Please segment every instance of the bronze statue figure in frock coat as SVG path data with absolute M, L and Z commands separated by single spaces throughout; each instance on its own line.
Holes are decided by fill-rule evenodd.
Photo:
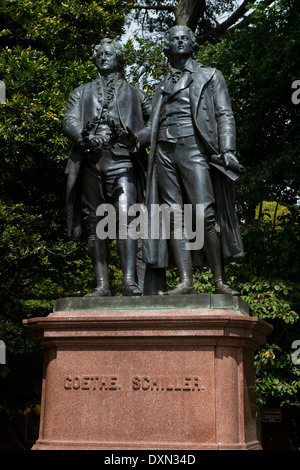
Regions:
M 171 71 L 158 86 L 152 102 L 152 114 L 145 128 L 136 133 L 141 147 L 150 144 L 150 152 L 147 177 L 147 204 L 150 212 L 151 204 L 166 204 L 170 206 L 191 204 L 194 209 L 198 203 L 204 205 L 204 245 L 202 250 L 190 251 L 186 249 L 186 239 L 183 232 L 181 237 L 175 236 L 176 227 L 171 228 L 170 240 L 148 238 L 145 242 L 145 262 L 154 267 L 167 268 L 172 262 L 178 269 L 181 282 L 168 294 L 189 294 L 195 292 L 192 274 L 192 266 L 207 264 L 213 272 L 216 293 L 239 295 L 238 291 L 225 281 L 224 263 L 228 260 L 239 260 L 243 255 L 243 248 L 232 189 L 232 182 L 225 172 L 232 168 L 237 176 L 236 169 L 243 171 L 235 155 L 236 147 L 236 136 L 235 121 L 226 84 L 222 73 L 216 69 L 203 66 L 197 59 L 197 46 L 193 33 L 188 27 L 178 25 L 170 29 L 165 50 L 172 67 Z M 212 159 L 217 157 L 218 165 L 212 165 Z
M 105 296 L 110 295 L 108 272 L 109 252 L 109 239 L 100 239 L 95 232 L 99 218 L 96 211 L 99 205 L 107 203 L 115 206 L 118 224 L 121 211 L 128 224 L 130 221 L 127 217 L 129 207 L 142 199 L 143 188 L 147 162 L 146 154 L 142 151 L 139 153 L 129 145 L 118 142 L 118 137 L 127 133 L 135 133 L 143 128 L 151 113 L 151 101 L 147 95 L 137 88 L 125 82 L 122 78 L 122 69 L 124 65 L 124 57 L 121 44 L 105 38 L 95 49 L 93 58 L 98 71 L 97 79 L 76 88 L 69 97 L 64 119 L 64 131 L 73 143 L 72 151 L 67 166 L 68 179 L 67 186 L 67 214 L 68 236 L 77 239 L 87 239 L 96 280 L 96 287 L 88 296 Z M 116 237 L 123 275 L 123 295 L 141 295 L 142 291 L 137 284 L 136 262 L 137 254 L 137 241 L 130 238 L 122 239 Z

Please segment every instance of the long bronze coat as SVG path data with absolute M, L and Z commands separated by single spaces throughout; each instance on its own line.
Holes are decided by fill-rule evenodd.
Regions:
M 208 68 L 197 62 L 192 60 L 193 71 L 191 80 L 178 82 L 177 87 L 189 86 L 192 118 L 201 140 L 205 147 L 207 155 L 219 154 L 223 151 L 230 150 L 234 151 L 236 147 L 236 134 L 235 121 L 225 80 L 221 72 L 214 68 Z M 225 260 L 240 259 L 244 254 L 233 194 L 232 184 L 228 177 L 212 167 L 211 172 L 212 181 L 214 186 L 216 216 L 217 222 L 220 227 L 222 251 Z M 148 212 L 151 208 L 151 204 L 159 204 L 160 202 L 157 185 L 156 172 L 156 150 L 161 110 L 167 86 L 168 75 L 158 86 L 152 102 L 153 111 L 146 127 L 137 133 L 142 146 L 150 143 L 150 152 L 147 176 L 147 199 Z M 154 266 L 161 267 L 166 267 L 171 264 L 165 239 L 153 240 L 149 238 L 145 243 L 145 261 Z M 202 258 L 198 253 L 192 252 L 194 265 L 203 264 Z
M 103 107 L 104 93 L 101 81 L 99 77 L 98 79 L 87 83 L 80 86 L 73 91 L 69 97 L 63 123 L 64 132 L 70 138 L 73 143 L 71 154 L 68 160 L 66 171 L 68 175 L 67 188 L 67 222 L 68 234 L 71 238 L 80 239 L 83 233 L 80 206 L 80 191 L 79 178 L 80 170 L 84 157 L 84 152 L 80 145 L 81 137 L 81 133 L 88 121 L 90 121 L 94 118 L 101 115 Z M 151 101 L 147 95 L 137 88 L 127 83 L 123 80 L 119 79 L 116 86 L 116 101 L 120 122 L 124 129 L 130 129 L 131 132 L 135 133 L 144 127 L 144 121 L 148 121 L 151 111 Z M 135 159 L 141 170 L 146 167 L 147 163 L 145 155 L 141 155 L 140 158 Z M 143 176 L 139 170 L 139 176 Z

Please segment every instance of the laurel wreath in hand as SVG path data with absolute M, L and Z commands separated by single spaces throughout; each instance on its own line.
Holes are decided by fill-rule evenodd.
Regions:
M 85 150 L 85 152 L 91 156 L 94 156 L 98 154 L 105 148 L 109 148 L 113 142 L 115 142 L 124 134 L 126 134 L 126 131 L 112 119 L 108 117 L 100 116 L 102 117 L 96 117 L 92 120 L 88 121 L 82 133 L 83 146 Z M 111 133 L 109 137 L 109 142 L 103 139 L 93 139 L 92 137 L 97 136 L 97 132 L 100 125 L 106 125 L 110 128 Z

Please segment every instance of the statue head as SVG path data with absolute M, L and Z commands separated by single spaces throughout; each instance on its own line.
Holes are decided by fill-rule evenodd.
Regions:
M 102 40 L 99 44 L 95 46 L 92 58 L 98 70 L 102 73 L 119 72 L 122 74 L 124 73 L 125 59 L 122 45 L 120 42 L 107 38 Z
M 169 61 L 172 66 L 173 64 L 173 60 L 171 51 L 172 47 L 171 42 L 171 37 L 175 35 L 174 34 L 178 33 L 182 33 L 182 32 L 189 37 L 191 43 L 190 46 L 190 53 L 192 58 L 196 60 L 199 47 L 194 34 L 190 28 L 188 26 L 184 25 L 176 25 L 169 29 L 169 30 L 165 38 L 163 50 Z

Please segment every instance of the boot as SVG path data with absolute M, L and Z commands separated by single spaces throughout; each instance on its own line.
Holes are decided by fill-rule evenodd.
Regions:
M 234 296 L 239 296 L 240 294 L 241 293 L 225 282 L 223 281 L 216 281 L 215 284 L 215 293 L 220 294 L 224 294 Z
M 195 294 L 196 292 L 193 282 L 192 267 L 191 254 L 189 250 L 186 250 L 185 246 L 186 242 L 185 238 L 175 240 L 173 236 L 170 240 L 170 243 L 173 257 L 174 257 L 175 264 L 179 272 L 180 280 L 179 284 L 172 290 L 165 293 L 169 295 L 188 294 Z
M 108 270 L 109 246 L 107 240 L 100 240 L 88 239 L 88 246 L 89 252 L 91 259 L 96 280 L 96 286 L 94 290 L 90 293 L 89 293 L 84 297 L 97 297 L 110 296 L 111 294 L 109 289 Z
M 214 227 L 207 230 L 204 247 L 204 252 L 208 261 L 209 266 L 212 271 L 214 277 L 215 289 L 215 293 L 219 294 L 234 295 L 240 295 L 240 292 L 235 289 L 226 282 L 223 259 L 222 258 L 220 241 L 217 233 Z
M 117 239 L 117 246 L 120 258 L 123 276 L 123 285 L 122 296 L 138 296 L 142 295 L 142 290 L 138 286 L 136 278 L 137 247 L 137 241 L 128 237 L 125 239 Z

